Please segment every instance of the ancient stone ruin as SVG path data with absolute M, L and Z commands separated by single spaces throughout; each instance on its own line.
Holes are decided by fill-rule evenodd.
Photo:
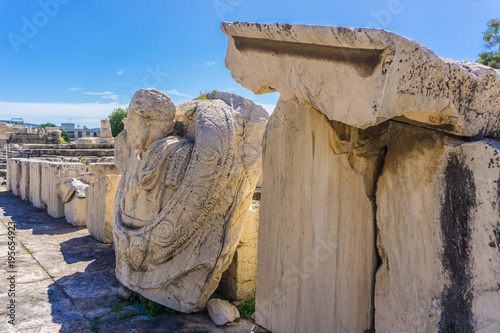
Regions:
M 268 114 L 261 108 L 254 107 L 252 102 L 239 98 L 229 99 L 196 100 L 182 104 L 176 108 L 168 96 L 154 89 L 142 89 L 135 94 L 130 104 L 124 131 L 116 140 L 116 162 L 122 174 L 115 205 L 114 239 L 116 248 L 116 276 L 124 285 L 154 301 L 182 312 L 191 312 L 203 309 L 218 285 L 222 274 L 230 264 L 239 241 L 243 223 L 261 172 L 261 140 Z M 237 103 L 242 103 L 240 108 L 235 107 Z
M 223 23 L 222 29 L 229 37 L 226 64 L 235 80 L 256 93 L 280 92 L 280 99 L 267 127 L 264 142 L 262 201 L 260 215 L 256 311 L 256 322 L 274 332 L 363 332 L 371 329 L 380 332 L 500 332 L 500 143 L 483 137 L 495 136 L 500 130 L 500 72 L 482 65 L 439 58 L 430 50 L 410 40 L 384 30 L 279 24 Z

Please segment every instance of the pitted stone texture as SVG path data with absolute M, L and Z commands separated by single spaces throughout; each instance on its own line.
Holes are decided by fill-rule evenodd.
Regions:
M 87 228 L 92 237 L 104 243 L 113 243 L 114 206 L 114 203 L 118 186 L 121 176 L 119 175 L 105 175 L 89 185 L 86 191 L 86 210 Z
M 430 50 L 394 33 L 376 29 L 356 29 L 340 27 L 246 23 L 222 23 L 222 29 L 229 37 L 226 64 L 236 81 L 256 93 L 279 91 L 282 99 L 298 101 L 302 104 L 310 105 L 323 113 L 330 119 L 359 128 L 367 128 L 393 118 L 406 122 L 418 124 L 457 135 L 471 137 L 480 134 L 494 134 L 500 130 L 500 71 L 476 63 L 460 62 L 439 58 Z
M 117 277 L 124 285 L 150 299 L 182 312 L 190 312 L 202 310 L 219 283 L 222 273 L 230 264 L 241 234 L 242 225 L 260 173 L 261 153 L 259 146 L 265 126 L 265 120 L 254 121 L 252 115 L 255 110 L 247 108 L 235 110 L 220 100 L 198 100 L 178 106 L 184 114 L 184 121 L 174 125 L 175 107 L 167 95 L 153 89 L 145 89 L 137 92 L 131 102 L 126 120 L 126 141 L 117 137 L 117 151 L 125 155 L 116 155 L 116 163 L 123 173 L 117 193 L 114 230 L 117 263 L 116 270 Z M 134 149 L 120 147 L 124 142 Z M 174 131 L 183 135 L 173 135 Z
M 260 210 L 257 279 L 256 310 L 255 319 L 258 324 L 274 332 L 363 332 L 371 328 L 373 315 L 373 278 L 376 266 L 374 192 L 376 177 L 380 163 L 383 146 L 367 155 L 355 150 L 338 153 L 334 148 L 342 142 L 332 125 L 319 111 L 299 105 L 291 101 L 280 100 L 267 126 L 264 142 L 265 147 L 263 161 L 264 176 Z
M 378 247 L 382 262 L 376 276 L 375 311 L 376 332 L 497 332 L 500 327 L 500 291 L 499 287 L 500 265 L 500 143 L 491 141 L 464 142 L 437 132 L 408 125 L 393 123 L 390 128 L 388 151 L 377 189 L 377 205 Z
M 242 234 L 232 262 L 228 269 L 223 274 L 219 286 L 218 291 L 232 301 L 246 300 L 255 298 L 256 287 L 258 234 L 259 214 L 260 201 L 253 200 L 247 213 L 247 216 L 243 224 Z

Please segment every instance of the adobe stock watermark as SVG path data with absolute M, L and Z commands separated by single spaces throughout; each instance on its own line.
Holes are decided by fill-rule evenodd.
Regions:
M 21 45 L 29 45 L 30 40 L 36 37 L 41 29 L 49 23 L 50 19 L 55 17 L 59 12 L 60 6 L 68 4 L 71 0 L 40 0 L 38 3 L 40 10 L 35 13 L 31 18 L 25 16 L 21 17 L 22 25 L 20 33 L 10 32 L 6 35 L 15 53 L 19 53 Z
M 238 6 L 242 3 L 243 3 L 243 0 L 214 0 L 212 4 L 220 19 L 222 21 L 224 20 L 224 16 L 226 12 L 231 12 Z
M 404 9 L 399 0 L 389 0 L 385 9 L 377 10 L 379 11 L 371 10 L 370 14 L 374 20 L 369 21 L 366 26 L 368 28 L 383 28 L 387 27 L 390 23 L 393 17 L 400 14 Z
M 136 91 L 140 90 L 142 88 L 159 88 L 159 85 L 165 81 L 165 78 L 169 76 L 169 73 L 161 70 L 160 65 L 157 64 L 154 68 L 149 65 L 145 67 L 145 74 L 142 80 L 142 86 L 132 86 L 132 89 L 128 96 L 125 96 L 127 104 L 131 100 Z

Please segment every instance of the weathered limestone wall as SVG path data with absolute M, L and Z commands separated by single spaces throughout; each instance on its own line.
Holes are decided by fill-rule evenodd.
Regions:
M 6 186 L 8 191 L 12 191 L 12 187 L 13 179 L 12 170 L 14 161 L 13 161 L 10 159 L 8 159 L 6 165 L 7 163 L 6 174 Z
M 87 227 L 92 237 L 104 243 L 113 243 L 114 204 L 117 190 L 121 175 L 113 175 L 104 175 L 91 184 L 86 190 L 86 213 Z
M 11 179 L 10 184 L 10 188 L 13 194 L 17 196 L 20 196 L 20 191 L 22 172 L 22 167 L 21 165 L 22 159 L 9 159 L 7 164 L 10 164 L 9 171 L 9 175 Z
M 360 157 L 353 154 L 336 154 L 333 148 L 341 143 L 330 122 L 319 112 L 311 108 L 302 107 L 291 101 L 280 101 L 269 121 L 264 141 L 265 148 L 263 162 L 264 174 L 260 215 L 258 259 L 256 322 L 275 332 L 363 332 L 371 327 L 373 318 L 373 277 L 376 267 L 375 234 L 374 179 L 378 165 L 378 153 L 374 152 L 371 157 Z
M 8 162 L 8 183 L 15 195 L 20 195 L 23 200 L 30 200 L 36 208 L 47 208 L 48 214 L 57 218 L 65 216 L 68 223 L 78 226 L 86 226 L 87 208 L 84 188 L 94 181 L 97 176 L 105 176 L 109 174 L 119 178 L 116 174 L 118 170 L 114 164 L 109 162 L 84 164 L 78 163 L 33 159 L 11 158 Z M 110 186 L 106 186 L 101 190 L 112 193 L 103 192 L 102 196 L 94 199 L 93 205 L 89 205 L 90 215 L 94 214 L 93 209 L 104 212 L 96 218 L 103 218 L 102 222 L 110 220 L 109 212 L 112 211 L 112 203 L 116 189 L 106 189 Z M 107 237 L 110 237 L 108 229 Z M 81 176 L 78 180 L 74 178 Z M 88 161 L 95 161 L 94 158 Z
M 30 189 L 30 200 L 34 207 L 41 208 L 46 208 L 46 204 L 42 200 L 42 160 L 36 160 L 30 159 L 30 181 L 29 185 Z
M 257 262 L 258 232 L 260 200 L 253 200 L 248 210 L 246 219 L 243 223 L 242 234 L 231 264 L 227 270 L 223 273 L 218 290 L 226 297 L 233 301 L 247 300 L 255 298 L 256 288 Z
M 24 160 L 20 162 L 21 168 L 20 193 L 21 199 L 29 201 L 30 199 L 30 161 L 28 160 Z
M 263 189 L 259 233 L 256 322 L 276 333 L 302 331 L 362 332 L 366 330 L 384 332 L 496 332 L 500 330 L 499 247 L 499 143 L 477 139 L 482 135 L 494 135 L 500 132 L 500 71 L 474 63 L 439 58 L 432 51 L 396 34 L 381 30 L 277 24 L 223 23 L 222 29 L 229 37 L 226 65 L 236 80 L 256 93 L 279 91 L 281 99 L 268 125 L 264 142 Z M 376 230 L 381 265 L 377 267 L 374 239 Z
M 500 267 L 500 161 L 500 143 L 495 141 L 465 142 L 434 131 L 408 125 L 392 123 L 390 130 L 387 155 L 377 190 L 377 217 L 379 232 L 379 252 L 382 257 L 382 265 L 377 272 L 375 302 L 376 312 L 375 324 L 377 332 L 500 332 L 500 291 L 499 287 Z

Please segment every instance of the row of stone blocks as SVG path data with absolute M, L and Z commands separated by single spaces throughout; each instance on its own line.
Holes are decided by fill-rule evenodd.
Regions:
M 65 217 L 68 223 L 78 226 L 87 226 L 91 235 L 98 240 L 107 243 L 113 243 L 112 233 L 114 200 L 120 178 L 119 171 L 113 163 L 92 163 L 88 164 L 80 163 L 57 162 L 35 159 L 12 158 L 7 161 L 7 188 L 15 195 L 21 196 L 23 200 L 31 201 L 36 208 L 46 208 L 49 215 L 55 218 Z M 91 181 L 85 191 L 85 195 L 75 195 L 71 198 L 64 200 L 58 190 L 60 183 L 66 179 L 77 178 L 85 174 Z
M 114 205 L 115 198 L 121 176 L 113 163 L 83 163 L 59 162 L 34 159 L 12 158 L 8 160 L 7 187 L 13 194 L 31 202 L 36 208 L 46 208 L 49 215 L 55 218 L 65 218 L 68 223 L 77 226 L 86 226 L 91 236 L 104 243 L 113 243 Z M 243 227 L 241 238 L 232 263 L 222 277 L 220 282 L 218 291 L 231 300 L 241 300 L 254 298 L 256 290 L 257 250 L 257 240 L 259 201 L 253 200 Z M 71 199 L 61 196 L 61 182 L 77 178 L 85 180 L 89 183 L 84 196 L 74 193 Z

